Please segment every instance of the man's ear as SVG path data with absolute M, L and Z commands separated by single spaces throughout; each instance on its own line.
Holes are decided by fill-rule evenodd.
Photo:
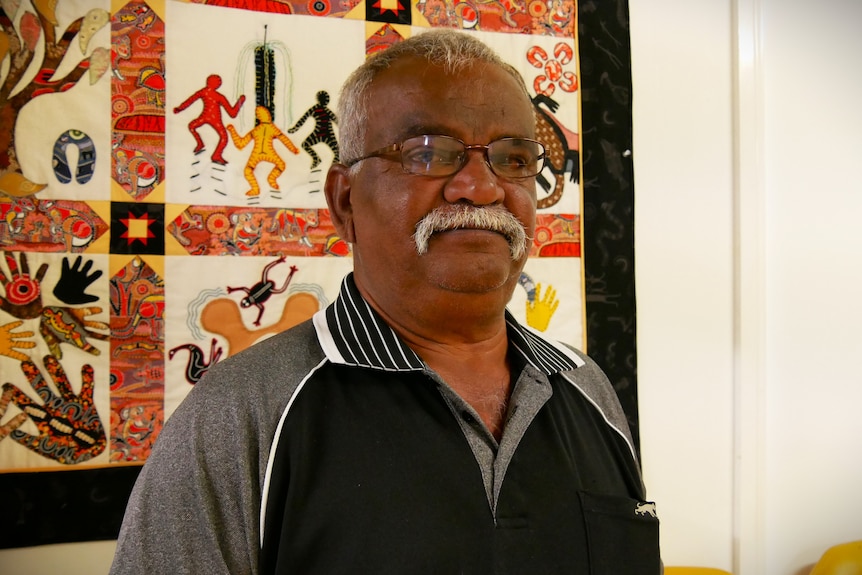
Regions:
M 339 236 L 350 244 L 355 242 L 355 232 L 353 224 L 353 208 L 351 200 L 351 188 L 352 180 L 347 166 L 337 163 L 333 163 L 328 172 L 324 187 L 326 199 L 330 212 L 330 218 Z

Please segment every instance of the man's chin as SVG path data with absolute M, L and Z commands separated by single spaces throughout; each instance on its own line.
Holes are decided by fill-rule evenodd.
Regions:
M 522 262 L 514 262 L 510 259 L 501 260 L 499 255 L 493 256 L 486 254 L 472 254 L 468 257 L 460 257 L 454 258 L 444 257 L 432 262 L 433 255 L 429 254 L 421 257 L 427 257 L 425 269 L 431 282 L 442 290 L 465 294 L 485 294 L 507 292 L 506 301 L 510 298 L 517 284 L 523 266 Z

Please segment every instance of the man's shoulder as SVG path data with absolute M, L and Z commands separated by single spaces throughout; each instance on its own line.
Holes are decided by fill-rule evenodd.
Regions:
M 325 356 L 319 345 L 313 324 L 310 320 L 258 342 L 218 363 L 210 369 L 196 386 L 202 388 L 218 388 L 219 393 L 236 394 L 246 396 L 250 393 L 267 393 L 276 389 L 284 390 L 296 385 L 310 371 L 323 360 Z
M 607 423 L 621 434 L 632 453 L 633 457 L 637 460 L 634 444 L 626 415 L 622 407 L 615 389 L 608 377 L 598 364 L 585 353 L 567 345 L 572 352 L 582 359 L 583 365 L 571 370 L 566 370 L 560 373 L 563 379 L 573 387 L 593 405 Z
M 175 426 L 178 437 L 188 437 L 196 429 L 205 433 L 221 434 L 226 420 L 252 431 L 262 440 L 268 441 L 283 410 L 302 382 L 325 357 L 316 342 L 315 330 L 309 321 L 277 334 L 219 362 L 208 371 L 195 386 L 167 422 L 166 428 Z
M 616 407 L 618 403 L 618 398 L 611 382 L 600 366 L 587 354 L 567 344 L 560 344 L 565 346 L 570 353 L 578 357 L 583 363 L 576 368 L 561 371 L 563 378 L 576 387 L 582 393 L 586 395 L 601 408 Z

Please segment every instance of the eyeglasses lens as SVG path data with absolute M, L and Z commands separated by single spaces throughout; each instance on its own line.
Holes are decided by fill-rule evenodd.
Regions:
M 408 139 L 403 142 L 401 153 L 402 165 L 406 171 L 414 174 L 432 176 L 444 176 L 453 174 L 459 170 L 462 164 L 462 160 L 466 150 L 462 142 L 454 138 L 442 136 L 426 135 Z
M 405 170 L 414 174 L 430 176 L 447 176 L 456 173 L 463 165 L 467 149 L 463 142 L 455 138 L 439 135 L 425 135 L 407 139 L 403 142 L 401 150 L 402 165 Z M 513 178 L 524 178 L 534 176 L 540 172 L 543 166 L 544 149 L 540 143 L 531 140 L 516 138 L 504 138 L 490 143 L 486 150 L 486 158 L 493 171 L 499 176 Z
M 542 146 L 537 142 L 525 139 L 507 138 L 492 142 L 488 147 L 487 156 L 490 164 L 495 173 L 503 177 L 520 178 L 535 176 L 543 166 L 540 161 L 544 153 Z

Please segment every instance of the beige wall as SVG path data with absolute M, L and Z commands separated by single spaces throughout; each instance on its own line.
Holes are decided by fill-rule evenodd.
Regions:
M 732 570 L 739 575 L 804 575 L 828 545 L 862 537 L 862 416 L 862 378 L 855 363 L 862 352 L 860 282 L 862 192 L 858 167 L 862 165 L 862 70 L 857 60 L 862 52 L 862 3 L 851 0 L 829 0 L 813 3 L 796 0 L 631 0 L 634 83 L 639 386 L 646 479 L 661 516 L 665 564 L 704 564 Z
M 638 374 L 641 443 L 649 498 L 656 500 L 660 521 L 665 565 L 703 565 L 730 569 L 732 561 L 733 499 L 733 278 L 733 89 L 732 14 L 729 0 L 630 0 L 634 111 L 635 202 Z

